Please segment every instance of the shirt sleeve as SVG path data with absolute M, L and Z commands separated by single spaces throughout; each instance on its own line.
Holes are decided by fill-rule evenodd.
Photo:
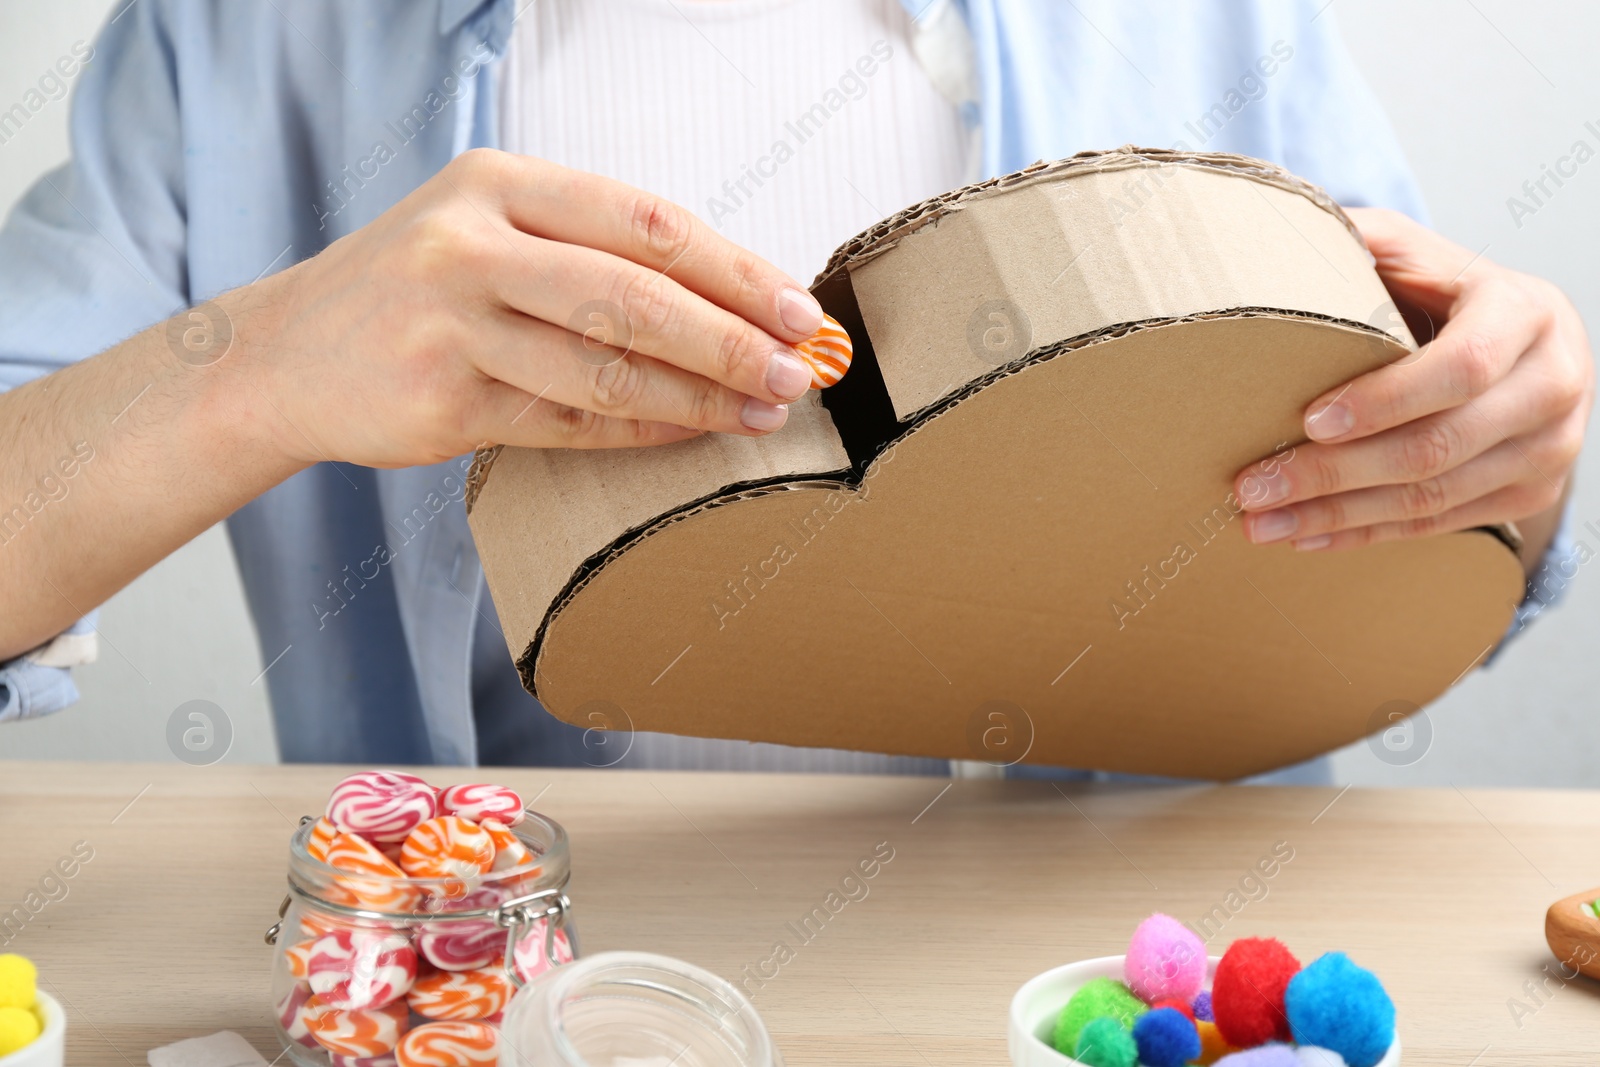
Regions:
M 1284 166 L 1321 186 L 1341 205 L 1391 208 L 1426 223 L 1427 214 L 1421 193 L 1383 108 L 1353 60 L 1338 29 L 1335 12 L 1325 0 L 1293 0 L 1292 23 L 1283 33 L 1295 51 L 1291 61 L 1283 64 L 1280 84 L 1274 87 L 1275 115 L 1284 144 Z
M 71 161 L 41 177 L 11 211 L 0 232 L 0 390 L 10 389 L 101 351 L 175 312 L 187 303 L 186 233 L 180 120 L 171 43 L 163 25 L 163 0 L 143 0 L 113 17 L 92 45 L 79 45 L 64 61 L 77 68 L 70 117 Z M 96 641 L 93 614 L 37 650 L 0 664 L 0 722 L 48 714 L 73 704 L 79 695 L 70 668 L 94 659 Z M 32 515 L 12 510 L 1 516 L 7 537 L 40 536 L 31 526 Z M 108 422 L 94 448 L 114 447 L 115 428 Z

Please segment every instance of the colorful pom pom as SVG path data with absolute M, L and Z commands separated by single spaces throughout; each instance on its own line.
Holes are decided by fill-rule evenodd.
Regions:
M 30 1009 L 10 1005 L 0 1006 L 0 1056 L 7 1056 L 32 1043 L 41 1034 L 41 1026 L 37 1015 Z
M 1207 990 L 1196 995 L 1192 1003 L 1192 1009 L 1193 1017 L 1198 1021 L 1215 1021 L 1212 1003 L 1212 993 Z
M 1270 938 L 1246 938 L 1233 943 L 1221 958 L 1213 981 L 1212 1004 L 1217 1026 L 1224 1038 L 1236 1047 L 1248 1049 L 1275 1039 L 1288 1042 L 1291 1032 L 1284 1004 L 1284 990 L 1300 968 L 1299 962 L 1280 941 Z
M 1192 1006 L 1181 999 L 1168 997 L 1155 1001 L 1149 1006 L 1153 1009 L 1160 1008 L 1171 1008 L 1181 1013 L 1192 1023 L 1197 1021 Z
M 1222 1058 L 1236 1051 L 1223 1037 L 1212 1020 L 1197 1021 L 1197 1030 L 1201 1045 L 1201 1052 L 1194 1062 L 1205 1067 L 1214 1064 Z
M 1053 1042 L 1057 1051 L 1069 1056 L 1075 1055 L 1081 1031 L 1091 1020 L 1106 1016 L 1114 1018 L 1125 1027 L 1131 1027 L 1135 1019 L 1146 1010 L 1146 1005 L 1121 982 L 1104 976 L 1090 980 L 1075 992 L 1058 1016 L 1053 1035 Z
M 1274 1043 L 1230 1054 L 1217 1061 L 1215 1067 L 1299 1067 L 1299 1061 L 1294 1050 L 1283 1044 Z
M 36 1002 L 37 972 L 34 964 L 24 956 L 9 953 L 0 956 L 0 1006 L 31 1009 Z
M 1290 980 L 1284 999 L 1293 1036 L 1300 1044 L 1325 1048 L 1339 1053 L 1350 1067 L 1372 1067 L 1383 1058 L 1395 1038 L 1395 1009 L 1392 1001 L 1375 975 L 1353 963 L 1343 952 L 1327 952 Z
M 1135 1067 L 1140 1055 L 1134 1039 L 1125 1026 L 1115 1017 L 1106 1016 L 1090 1020 L 1081 1030 L 1073 1055 L 1075 1059 L 1089 1067 Z
M 1146 1067 L 1181 1067 L 1201 1054 L 1201 1043 L 1194 1022 L 1176 1007 L 1155 1007 L 1137 1018 L 1133 1024 L 1132 1035 L 1137 1046 L 1138 1062 Z
M 1147 1002 L 1172 997 L 1188 1000 L 1200 992 L 1205 979 L 1207 960 L 1204 944 L 1198 936 L 1177 920 L 1157 912 L 1140 923 L 1133 936 L 1125 959 L 1124 970 L 1127 986 Z

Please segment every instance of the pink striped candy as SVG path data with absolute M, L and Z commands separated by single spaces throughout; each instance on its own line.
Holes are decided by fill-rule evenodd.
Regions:
M 515 791 L 503 786 L 488 784 L 463 784 L 446 787 L 438 794 L 440 814 L 453 814 L 477 823 L 487 816 L 495 817 L 504 824 L 512 826 L 519 824 L 525 817 L 522 798 Z
M 404 935 L 341 930 L 316 939 L 303 954 L 306 979 L 312 991 L 319 995 L 321 1003 L 331 1008 L 356 1010 L 378 1008 L 397 1000 L 409 991 L 416 977 L 417 955 Z M 303 946 L 289 950 L 298 954 Z
M 356 1057 L 348 1056 L 337 1053 L 329 1053 L 329 1059 L 331 1067 L 398 1067 L 398 1062 L 393 1053 L 389 1052 L 374 1057 Z
M 301 1045 L 314 1048 L 317 1044 L 309 1028 L 311 1014 L 307 1005 L 313 994 L 309 986 L 302 982 L 297 982 L 277 1004 L 279 1022 L 288 1037 Z
M 479 919 L 462 919 L 424 923 L 418 926 L 415 943 L 418 951 L 422 957 L 443 970 L 462 971 L 486 967 L 504 954 L 507 938 L 506 930 L 498 926 L 489 918 Z M 497 888 L 486 886 L 473 891 L 441 908 L 442 913 L 467 911 L 492 908 L 506 899 L 506 894 Z
M 528 931 L 515 944 L 513 954 L 513 967 L 519 978 L 526 982 L 550 970 L 550 963 L 545 954 L 544 937 L 547 920 L 539 919 L 529 924 Z M 569 939 L 564 929 L 556 929 L 553 938 L 555 955 L 558 963 L 570 963 L 574 957 Z
M 438 814 L 438 799 L 434 789 L 419 777 L 395 771 L 377 770 L 356 773 L 340 781 L 331 792 L 326 815 L 343 832 L 360 834 L 378 845 L 402 841 L 420 824 Z

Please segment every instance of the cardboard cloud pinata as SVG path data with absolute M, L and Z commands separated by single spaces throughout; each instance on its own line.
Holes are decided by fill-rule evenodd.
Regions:
M 471 523 L 512 656 L 529 691 L 567 722 L 799 745 L 1230 779 L 1304 759 L 1369 734 L 1379 708 L 1429 703 L 1486 654 L 1506 628 L 1524 581 L 1511 529 L 1480 529 L 1344 552 L 1305 553 L 1245 541 L 1231 479 L 1245 465 L 1272 455 L 1291 465 L 1305 406 L 1324 391 L 1415 349 L 1348 218 L 1319 189 L 1256 159 L 1127 148 L 1038 165 L 921 203 L 883 221 L 837 250 L 812 290 L 853 339 L 856 362 L 839 385 L 794 404 L 785 430 L 760 440 L 714 435 L 659 448 L 622 451 L 487 449 L 477 457 L 468 496 Z

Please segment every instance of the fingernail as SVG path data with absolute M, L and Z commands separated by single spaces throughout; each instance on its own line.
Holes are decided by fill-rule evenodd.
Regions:
M 1298 540 L 1293 543 L 1293 547 L 1298 551 L 1312 551 L 1327 548 L 1332 542 L 1331 535 L 1317 535 Z
M 1261 475 L 1252 475 L 1245 478 L 1241 485 L 1242 504 L 1250 508 L 1263 508 L 1286 499 L 1291 491 L 1288 482 L 1280 472 L 1271 476 Z
M 787 328 L 796 333 L 808 336 L 816 332 L 823 323 L 823 312 L 820 305 L 810 293 L 803 290 L 792 288 L 784 288 L 779 295 L 779 307 L 781 320 Z
M 766 386 L 776 395 L 790 399 L 797 399 L 809 389 L 812 381 L 812 374 L 808 366 L 796 356 L 789 354 L 787 350 L 780 350 L 770 359 L 766 375 Z
M 1252 517 L 1250 529 L 1251 539 L 1256 544 L 1270 543 L 1282 540 L 1293 534 L 1298 526 L 1298 519 L 1294 513 L 1286 509 L 1280 509 Z
M 774 405 L 752 398 L 744 403 L 741 415 L 741 421 L 744 426 L 752 430 L 768 432 L 777 430 L 785 424 L 788 412 L 788 405 Z
M 1350 431 L 1354 424 L 1354 415 L 1348 407 L 1341 403 L 1334 402 L 1307 416 L 1305 424 L 1308 436 L 1315 440 L 1323 441 L 1332 440 L 1342 436 Z

